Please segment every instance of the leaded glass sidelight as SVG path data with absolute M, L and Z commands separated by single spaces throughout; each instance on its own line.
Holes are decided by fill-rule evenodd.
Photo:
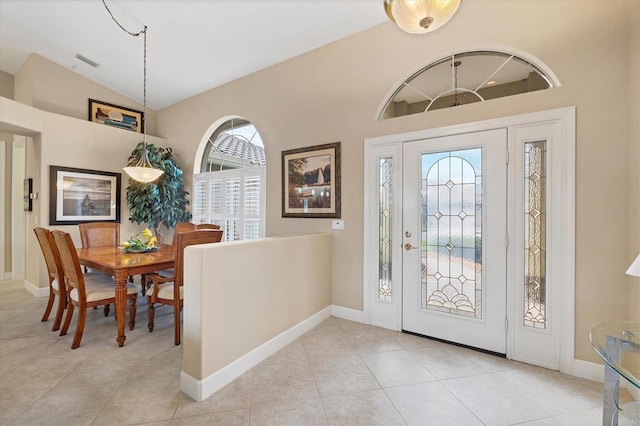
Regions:
M 378 218 L 379 228 L 379 252 L 378 299 L 390 301 L 392 297 L 392 292 L 391 288 L 392 282 L 392 269 L 391 232 L 392 216 L 391 201 L 392 193 L 391 189 L 392 177 L 392 158 L 388 157 L 379 159 L 379 198 L 378 202 L 379 210 Z
M 524 159 L 524 225 L 525 240 L 524 261 L 525 265 L 524 288 L 524 312 L 523 322 L 525 326 L 546 329 L 546 207 L 546 141 L 525 142 Z
M 482 148 L 474 148 L 465 150 L 423 154 L 421 178 L 422 235 L 421 254 L 422 258 L 421 299 L 422 309 L 443 311 L 452 314 L 482 319 Z

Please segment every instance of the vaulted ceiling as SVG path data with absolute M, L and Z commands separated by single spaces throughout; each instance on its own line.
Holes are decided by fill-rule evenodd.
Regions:
M 106 4 L 115 18 L 129 31 L 137 32 L 148 26 L 147 45 L 147 105 L 153 109 L 159 109 L 319 47 L 387 21 L 382 0 L 106 0 Z M 14 75 L 33 52 L 142 104 L 143 58 L 143 37 L 131 37 L 116 25 L 101 0 L 0 0 L 0 70 Z M 78 59 L 77 54 L 98 64 L 95 68 Z

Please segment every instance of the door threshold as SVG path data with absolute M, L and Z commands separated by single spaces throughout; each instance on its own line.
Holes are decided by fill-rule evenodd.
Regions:
M 465 348 L 479 352 L 495 356 L 506 359 L 506 354 L 501 353 L 485 349 L 475 347 L 455 342 L 443 339 L 425 335 L 410 331 L 402 330 L 403 333 L 408 334 L 440 342 L 456 346 Z

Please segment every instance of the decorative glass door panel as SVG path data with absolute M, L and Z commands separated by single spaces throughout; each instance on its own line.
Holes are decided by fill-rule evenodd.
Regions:
M 495 130 L 403 143 L 403 329 L 425 335 L 501 353 L 506 353 L 505 319 L 506 315 L 506 184 L 507 180 L 506 149 L 506 129 Z
M 422 309 L 430 309 L 473 318 L 482 318 L 482 222 L 481 218 L 482 206 L 482 151 L 479 147 L 465 150 L 422 154 L 421 165 L 421 192 L 423 245 L 421 245 L 423 270 L 421 288 L 421 296 Z
M 546 206 L 546 140 L 530 142 L 524 144 L 524 209 L 525 273 L 525 292 L 523 325 L 542 329 L 546 328 Z

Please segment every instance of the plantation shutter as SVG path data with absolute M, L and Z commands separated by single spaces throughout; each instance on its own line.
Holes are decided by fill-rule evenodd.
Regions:
M 194 175 L 193 219 L 195 223 L 211 223 L 219 225 L 224 231 L 223 241 L 230 241 L 248 239 L 264 238 L 265 208 L 264 180 L 265 166 L 203 173 Z

